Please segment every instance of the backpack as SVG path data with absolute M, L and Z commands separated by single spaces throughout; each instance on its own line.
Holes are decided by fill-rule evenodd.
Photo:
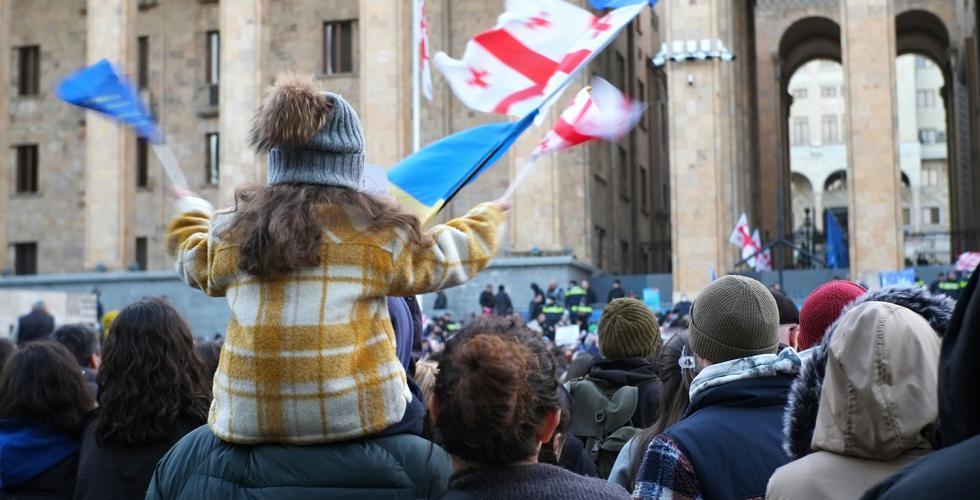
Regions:
M 634 425 L 632 418 L 638 403 L 638 388 L 634 386 L 615 387 L 604 382 L 595 380 L 586 376 L 569 382 L 568 387 L 573 404 L 570 433 L 581 438 L 585 444 L 585 448 L 596 465 L 601 478 L 607 479 L 622 448 L 631 438 L 641 430 Z

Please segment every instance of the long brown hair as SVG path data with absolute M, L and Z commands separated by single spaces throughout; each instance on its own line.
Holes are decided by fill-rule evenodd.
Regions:
M 402 211 L 395 203 L 347 188 L 309 184 L 290 183 L 271 186 L 251 186 L 237 190 L 235 211 L 229 224 L 219 230 L 218 236 L 232 240 L 239 244 L 239 269 L 254 276 L 266 277 L 288 273 L 303 268 L 319 265 L 323 228 L 335 224 L 325 207 L 331 204 L 342 205 L 352 217 L 367 220 L 372 230 L 395 228 L 405 231 L 411 243 L 423 246 L 432 245 L 432 239 L 423 232 L 418 217 Z
M 96 430 L 97 441 L 102 445 L 113 444 L 136 446 L 180 437 L 177 433 L 181 420 L 202 423 L 206 420 L 211 398 L 211 389 L 204 364 L 195 352 L 190 328 L 175 309 L 165 300 L 158 298 L 146 298 L 125 306 L 114 321 L 103 350 L 102 364 L 97 379 L 100 388 L 98 398 L 100 406 Z
M 686 331 L 680 331 L 672 336 L 664 345 L 660 358 L 659 377 L 661 381 L 661 388 L 659 405 L 660 411 L 660 416 L 653 424 L 636 435 L 629 471 L 630 484 L 634 484 L 636 476 L 647 449 L 654 437 L 682 419 L 690 403 L 689 394 L 690 385 L 694 377 L 694 369 L 681 369 L 679 361 L 682 355 L 692 355 L 689 345 L 689 337 Z
M 73 356 L 64 346 L 54 341 L 47 340 L 27 343 L 8 360 L 0 374 L 0 418 L 16 420 L 22 423 L 45 425 L 51 429 L 73 436 L 80 435 L 86 415 L 94 408 L 95 403 L 85 387 L 80 368 Z

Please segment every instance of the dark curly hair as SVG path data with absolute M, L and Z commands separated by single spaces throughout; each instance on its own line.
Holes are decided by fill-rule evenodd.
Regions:
M 165 300 L 157 298 L 145 298 L 123 308 L 113 323 L 103 349 L 102 363 L 97 379 L 99 390 L 98 399 L 100 410 L 97 419 L 96 435 L 100 445 L 115 444 L 137 446 L 174 438 L 180 418 L 206 421 L 211 397 L 205 366 L 195 351 L 191 330 L 174 308 Z
M 52 340 L 26 343 L 6 362 L 0 375 L 0 418 L 47 426 L 52 429 L 73 436 L 80 435 L 86 415 L 96 406 L 85 386 L 81 372 L 72 354 L 62 345 Z
M 536 433 L 549 411 L 561 408 L 553 360 L 540 336 L 525 327 L 519 318 L 484 316 L 472 322 L 448 342 L 440 363 L 433 396 L 437 409 L 435 425 L 444 448 L 451 454 L 472 463 L 490 466 L 509 465 L 537 455 Z

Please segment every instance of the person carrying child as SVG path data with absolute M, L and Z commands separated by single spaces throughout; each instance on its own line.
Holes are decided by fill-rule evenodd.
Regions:
M 488 265 L 498 247 L 498 228 L 509 205 L 505 200 L 478 205 L 464 216 L 424 232 L 418 218 L 400 210 L 394 203 L 358 191 L 364 164 L 362 128 L 355 110 L 339 95 L 319 91 L 313 78 L 284 74 L 268 92 L 254 120 L 250 139 L 258 153 L 268 153 L 267 185 L 237 189 L 234 208 L 215 212 L 209 203 L 186 190 L 175 189 L 177 216 L 168 228 L 168 245 L 183 281 L 211 296 L 226 296 L 232 313 L 213 386 L 214 397 L 208 420 L 211 431 L 223 441 L 240 444 L 271 442 L 294 444 L 328 443 L 367 436 L 409 433 L 421 428 L 425 404 L 410 392 L 404 370 L 396 355 L 395 339 L 386 304 L 386 296 L 406 296 L 437 291 L 467 281 Z

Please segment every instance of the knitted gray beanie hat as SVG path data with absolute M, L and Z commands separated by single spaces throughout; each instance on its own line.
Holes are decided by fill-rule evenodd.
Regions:
M 362 127 L 358 116 L 352 107 L 339 95 L 320 91 L 315 80 L 308 76 L 286 74 L 279 77 L 273 87 L 266 93 L 264 100 L 253 121 L 250 139 L 258 153 L 268 153 L 267 166 L 267 181 L 269 185 L 292 183 L 316 184 L 354 189 L 359 188 L 364 165 L 364 147 Z
M 701 292 L 692 304 L 689 334 L 691 347 L 695 354 L 703 359 L 716 363 L 762 354 L 774 354 L 778 346 L 779 314 L 775 299 L 768 289 L 756 280 L 740 276 L 729 275 L 716 280 Z

